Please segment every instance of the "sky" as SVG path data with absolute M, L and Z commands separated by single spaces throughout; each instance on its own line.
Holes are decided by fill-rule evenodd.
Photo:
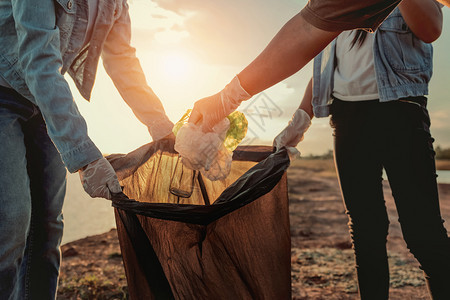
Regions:
M 175 122 L 199 99 L 218 92 L 259 54 L 286 22 L 301 10 L 307 0 L 249 0 L 215 1 L 193 0 L 129 0 L 132 29 L 132 44 L 136 49 L 148 83 L 160 98 L 170 119 Z M 90 104 L 82 98 L 69 78 L 76 103 L 87 122 L 90 136 L 103 153 L 126 153 L 152 140 L 145 126 L 138 121 L 122 99 L 100 64 Z M 300 102 L 307 84 L 312 75 L 311 63 L 296 74 L 242 104 L 239 110 L 245 113 L 249 121 L 249 129 L 245 143 L 271 145 L 273 139 L 286 125 Z M 434 43 L 434 75 L 430 85 L 429 108 L 432 121 L 431 132 L 435 139 L 435 146 L 450 147 L 450 60 L 450 8 L 443 8 L 444 18 L 444 28 L 441 38 Z M 311 127 L 298 147 L 303 155 L 324 153 L 332 148 L 332 138 L 328 118 L 315 118 Z

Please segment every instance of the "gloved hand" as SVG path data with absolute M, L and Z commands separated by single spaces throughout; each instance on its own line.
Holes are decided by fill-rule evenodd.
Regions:
M 311 119 L 309 115 L 302 109 L 297 109 L 289 123 L 286 128 L 281 131 L 275 138 L 273 142 L 273 145 L 277 150 L 284 146 L 287 147 L 296 147 L 299 142 L 303 140 L 304 134 L 311 125 Z
M 250 99 L 251 97 L 242 87 L 237 76 L 235 76 L 229 84 L 221 91 L 215 95 L 198 100 L 194 105 L 191 115 L 188 122 L 196 124 L 202 119 L 202 130 L 205 132 L 210 132 L 215 125 L 225 118 L 236 109 L 240 105 L 242 101 Z
M 99 197 L 109 199 L 113 198 L 112 197 L 111 193 L 120 193 L 122 190 L 115 172 L 111 165 L 106 158 L 101 158 L 93 162 L 92 162 L 80 170 L 79 171 L 80 178 L 84 189 L 92 198 Z

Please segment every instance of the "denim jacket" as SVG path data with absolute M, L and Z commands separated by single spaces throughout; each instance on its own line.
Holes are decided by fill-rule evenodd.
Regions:
M 401 15 L 400 11 L 397 7 L 380 26 L 376 32 L 373 46 L 374 62 L 379 98 L 380 102 L 396 100 L 401 98 L 428 95 L 428 84 L 432 75 L 432 63 L 433 49 L 432 45 L 421 41 L 412 33 Z M 334 80 L 334 73 L 336 66 L 336 38 L 314 59 L 313 72 L 313 96 L 312 103 L 315 117 L 325 117 L 329 115 L 329 106 L 332 102 L 332 96 Z
M 0 27 L 2 31 L 0 38 L 0 73 L 11 87 L 33 103 L 38 106 L 46 122 L 49 135 L 57 147 L 66 166 L 70 172 L 74 172 L 91 162 L 101 157 L 101 153 L 88 136 L 86 123 L 77 108 L 67 82 L 62 75 L 67 72 L 73 79 L 82 96 L 89 101 L 100 56 L 103 60 L 103 65 L 123 98 L 131 108 L 140 121 L 147 125 L 154 140 L 160 139 L 170 133 L 173 125 L 166 116 L 162 104 L 147 84 L 138 60 L 135 55 L 135 49 L 130 46 L 131 30 L 127 0 L 98 0 L 98 11 L 91 38 L 84 46 L 84 41 L 87 29 L 88 11 L 88 0 L 0 0 Z

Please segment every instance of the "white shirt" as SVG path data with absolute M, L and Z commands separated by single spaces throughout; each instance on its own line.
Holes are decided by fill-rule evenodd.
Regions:
M 337 66 L 335 70 L 333 96 L 341 100 L 348 101 L 374 100 L 379 98 L 374 63 L 373 48 L 374 38 L 375 34 L 368 33 L 361 47 L 358 42 L 350 49 L 354 37 L 357 31 L 349 31 L 344 32 L 339 35 L 336 42 L 336 54 Z

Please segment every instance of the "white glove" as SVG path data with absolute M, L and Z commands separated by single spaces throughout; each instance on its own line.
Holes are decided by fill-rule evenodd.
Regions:
M 110 199 L 112 198 L 111 193 L 120 193 L 122 190 L 115 172 L 108 160 L 104 158 L 100 158 L 84 167 L 79 172 L 80 178 L 84 189 L 92 198 L 99 197 Z
M 241 85 L 237 76 L 235 76 L 229 84 L 221 91 L 215 95 L 198 100 L 195 104 L 189 120 L 190 123 L 196 124 L 202 119 L 202 129 L 205 133 L 211 131 L 214 126 L 225 118 L 236 109 L 240 105 L 242 101 L 250 99 L 251 95 L 246 92 Z
M 304 134 L 311 125 L 311 119 L 307 113 L 302 109 L 297 109 L 289 123 L 286 128 L 281 131 L 275 138 L 273 142 L 273 145 L 277 150 L 284 146 L 287 147 L 296 147 L 299 142 L 303 140 Z

